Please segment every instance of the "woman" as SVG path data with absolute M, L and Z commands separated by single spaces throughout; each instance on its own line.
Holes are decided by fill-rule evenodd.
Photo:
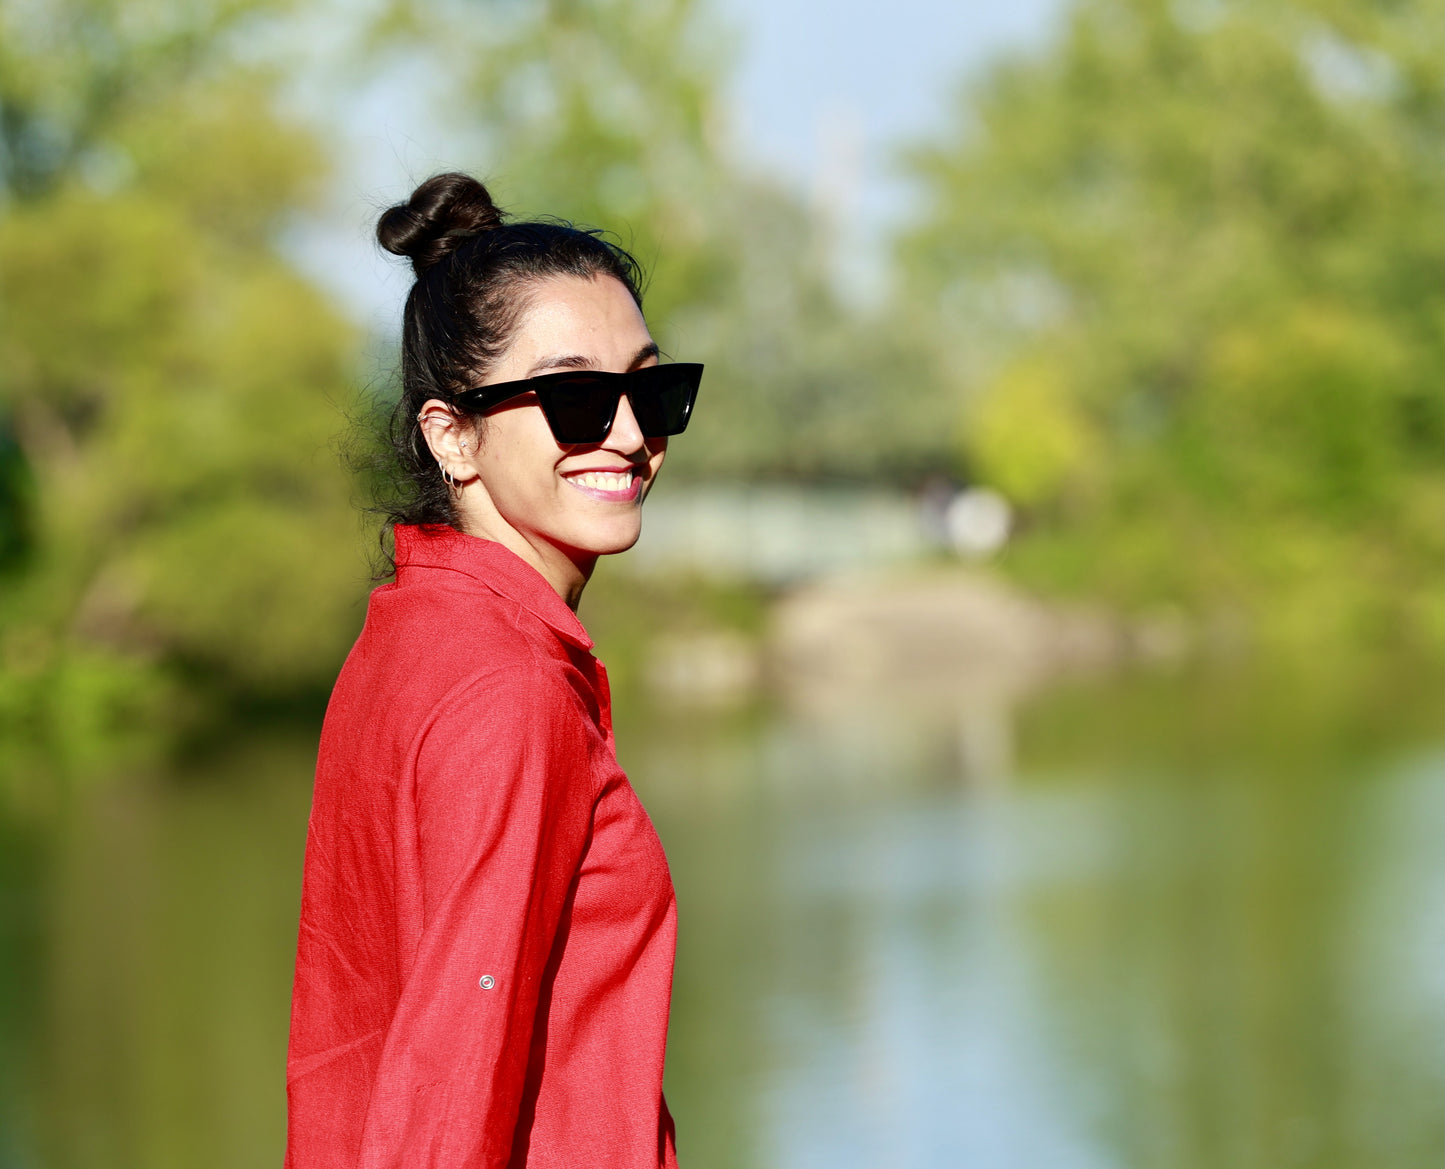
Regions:
M 288 1164 L 293 1169 L 674 1166 L 673 1127 L 661 1091 L 675 936 L 673 889 L 659 840 L 614 756 L 606 675 L 574 610 L 599 555 L 624 551 L 639 537 L 641 504 L 661 468 L 669 437 L 686 426 L 702 367 L 661 363 L 641 313 L 635 261 L 597 234 L 556 223 L 505 222 L 482 185 L 462 174 L 433 177 L 379 220 L 382 246 L 411 259 L 417 276 L 404 311 L 401 399 L 391 426 L 400 487 L 393 509 L 396 579 L 373 592 L 364 628 L 337 681 L 324 724 L 308 835 L 288 1070 Z

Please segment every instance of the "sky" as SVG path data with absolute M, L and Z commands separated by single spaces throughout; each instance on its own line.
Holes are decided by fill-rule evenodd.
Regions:
M 837 272 L 842 291 L 880 287 L 881 251 L 886 232 L 909 214 L 909 191 L 892 166 L 895 148 L 944 127 L 958 82 L 1000 53 L 1041 44 L 1050 35 L 1063 0 L 1010 0 L 1009 4 L 953 0 L 715 0 L 717 14 L 736 36 L 735 70 L 728 99 L 736 147 L 744 161 L 784 179 L 817 208 L 833 217 L 847 257 Z M 457 167 L 456 145 L 433 132 L 415 95 L 419 88 L 398 77 L 395 84 L 376 87 L 352 113 L 353 141 L 331 214 L 300 229 L 293 244 L 299 261 L 364 327 L 390 332 L 409 284 L 409 272 L 376 249 L 371 235 L 378 211 L 407 196 L 414 182 L 437 170 Z
M 837 271 L 842 291 L 866 302 L 867 290 L 884 291 L 882 250 L 887 231 L 908 215 L 910 191 L 895 169 L 897 149 L 945 127 L 959 83 L 1000 53 L 1040 44 L 1051 33 L 1061 0 L 1012 0 L 1008 3 L 983 3 L 976 0 L 759 0 L 727 0 L 722 15 L 735 23 L 741 36 L 741 53 L 732 95 L 733 117 L 744 156 L 786 178 L 818 208 L 835 218 L 843 259 Z
M 890 146 L 937 131 L 944 125 L 958 81 L 1002 51 L 1038 44 L 1049 35 L 1060 0 L 1012 0 L 1009 4 L 931 0 L 726 0 L 720 11 L 741 33 L 741 53 L 731 99 L 739 140 L 747 154 L 817 197 L 820 181 L 853 183 L 847 195 L 864 209 L 892 217 L 907 209 L 900 183 L 889 181 Z

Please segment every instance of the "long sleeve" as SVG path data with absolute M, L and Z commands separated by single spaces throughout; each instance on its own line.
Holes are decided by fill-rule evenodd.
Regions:
M 614 755 L 606 679 L 576 616 L 540 574 L 503 546 L 445 528 L 395 527 L 397 579 L 374 590 L 362 631 L 336 682 L 321 733 L 306 850 L 287 1066 L 287 1169 L 675 1169 L 672 1126 L 661 1094 L 677 922 L 673 889 L 661 843 Z
M 412 753 L 412 774 L 398 796 L 397 866 L 399 896 L 414 901 L 420 936 L 403 940 L 402 952 L 416 955 L 400 972 L 401 995 L 384 1044 L 369 1103 L 359 1164 L 367 1169 L 475 1169 L 506 1166 L 511 1157 L 528 1081 L 529 1059 L 545 987 L 576 872 L 586 847 L 596 795 L 584 728 L 588 718 L 575 691 L 554 671 L 489 672 L 463 683 L 444 699 L 424 725 Z

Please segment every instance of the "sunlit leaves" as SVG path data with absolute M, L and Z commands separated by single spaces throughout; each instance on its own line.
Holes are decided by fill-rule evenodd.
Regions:
M 1131 600 L 1181 596 L 1203 606 L 1258 594 L 1279 602 L 1324 580 L 1383 602 L 1439 572 L 1438 545 L 1401 520 L 1439 483 L 1445 407 L 1437 386 L 1444 358 L 1445 162 L 1438 100 L 1445 62 L 1415 42 L 1445 14 L 1437 0 L 1362 6 L 1307 0 L 1172 5 L 1161 0 L 1082 0 L 1057 44 L 1043 55 L 1005 65 L 964 96 L 952 136 L 913 155 L 929 211 L 900 249 L 913 297 L 949 312 L 939 320 L 979 360 L 957 372 L 967 464 L 1030 508 L 1033 536 L 1017 549 L 1016 563 L 1046 579 Z M 1019 286 L 1050 288 L 1047 314 L 1012 294 Z M 1091 433 L 1088 459 L 1078 459 L 1064 434 Z
M 56 677 L 79 677 L 104 660 L 108 677 L 131 670 L 142 689 L 179 664 L 203 666 L 220 684 L 270 688 L 312 684 L 334 669 L 357 622 L 365 582 L 349 482 L 332 449 L 344 415 L 356 338 L 321 294 L 297 275 L 272 244 L 277 232 L 320 187 L 327 161 L 315 141 L 276 111 L 276 79 L 236 50 L 237 39 L 283 8 L 266 2 L 139 6 L 73 0 L 48 7 L 43 20 L 11 3 L 0 11 L 8 27 L 30 22 L 3 50 L 23 67 L 0 87 L 13 163 L 31 125 L 59 126 L 45 169 L 0 171 L 8 199 L 0 213 L 0 413 L 25 474 L 7 476 L 24 566 L 0 598 L 0 673 L 9 672 L 0 726 L 27 708 L 26 684 L 43 697 Z M 45 56 L 44 46 L 66 29 L 76 35 L 59 55 Z M 83 691 L 99 702 L 121 701 L 125 686 Z

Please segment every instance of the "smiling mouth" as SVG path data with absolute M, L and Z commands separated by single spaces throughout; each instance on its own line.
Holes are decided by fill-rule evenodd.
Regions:
M 641 477 L 634 468 L 616 472 L 600 471 L 588 471 L 563 476 L 569 484 L 591 497 L 609 501 L 630 501 L 636 499 L 640 493 Z

